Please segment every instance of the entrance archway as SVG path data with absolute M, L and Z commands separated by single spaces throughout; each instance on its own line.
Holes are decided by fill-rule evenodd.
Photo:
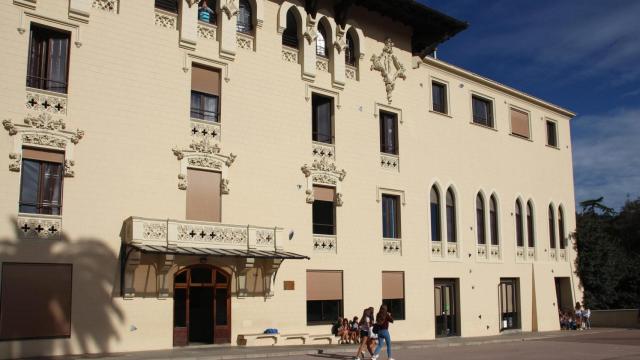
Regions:
M 231 337 L 231 309 L 230 292 L 231 278 L 229 274 L 216 267 L 208 265 L 194 265 L 177 272 L 174 277 L 174 328 L 173 332 L 174 346 L 185 346 L 191 344 L 213 344 L 230 343 Z

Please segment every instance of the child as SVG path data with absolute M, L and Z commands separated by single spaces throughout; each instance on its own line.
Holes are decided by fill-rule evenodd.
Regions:
M 342 325 L 340 329 L 340 343 L 344 344 L 348 344 L 349 342 L 349 329 L 350 329 L 349 325 L 349 321 L 347 318 L 343 318 L 342 321 Z
M 591 329 L 590 319 L 591 313 L 590 309 L 589 308 L 585 308 L 585 309 L 583 312 L 583 317 L 584 319 L 583 324 L 585 325 L 586 329 Z
M 359 319 L 356 315 L 350 323 L 350 341 L 355 344 L 359 343 Z

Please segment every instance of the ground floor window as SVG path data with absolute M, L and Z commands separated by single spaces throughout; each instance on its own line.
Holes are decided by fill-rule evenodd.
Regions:
M 310 325 L 323 324 L 330 324 L 343 315 L 343 289 L 342 282 L 343 276 L 342 271 L 329 271 L 307 270 L 307 299 L 306 303 L 307 311 L 307 322 Z
M 516 329 L 520 328 L 519 313 L 519 292 L 518 279 L 501 279 L 499 284 L 500 304 L 500 310 L 501 318 L 500 329 L 503 330 Z
M 395 320 L 404 320 L 405 318 L 404 272 L 386 272 L 382 272 L 382 286 L 383 304 L 386 305 L 388 310 L 392 315 Z

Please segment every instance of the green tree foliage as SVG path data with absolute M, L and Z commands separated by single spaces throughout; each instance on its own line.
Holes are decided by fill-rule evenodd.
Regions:
M 584 291 L 584 299 L 586 306 L 593 309 L 640 308 L 640 198 L 633 201 L 628 201 L 619 213 L 603 205 L 601 199 L 588 200 L 581 203 L 582 211 L 577 214 L 577 227 L 575 235 L 576 240 L 575 244 L 578 255 L 576 262 L 576 271 L 581 280 Z

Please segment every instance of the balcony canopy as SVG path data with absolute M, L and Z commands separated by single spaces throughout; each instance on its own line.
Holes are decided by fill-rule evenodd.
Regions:
M 309 257 L 294 253 L 282 251 L 263 250 L 229 249 L 222 249 L 198 247 L 169 247 L 158 245 L 136 245 L 128 244 L 129 247 L 140 251 L 143 253 L 150 253 L 195 256 L 206 256 L 229 257 L 253 258 L 272 259 L 294 259 L 296 260 L 309 259 Z

